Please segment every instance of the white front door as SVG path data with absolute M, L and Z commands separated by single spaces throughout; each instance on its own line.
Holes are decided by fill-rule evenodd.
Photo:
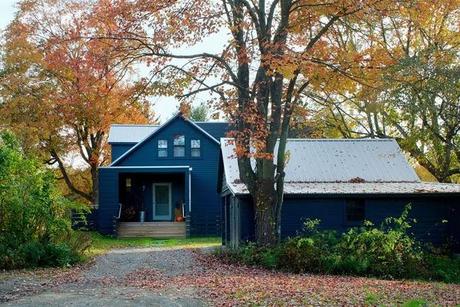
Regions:
M 171 220 L 172 213 L 171 198 L 171 183 L 153 183 L 153 220 Z

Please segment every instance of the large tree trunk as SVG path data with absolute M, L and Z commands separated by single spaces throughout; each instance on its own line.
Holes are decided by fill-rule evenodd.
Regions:
M 255 213 L 255 239 L 258 244 L 264 246 L 277 244 L 280 238 L 279 234 L 280 226 L 280 220 L 278 217 L 278 208 L 281 204 L 275 195 L 273 185 L 260 185 L 253 200 Z

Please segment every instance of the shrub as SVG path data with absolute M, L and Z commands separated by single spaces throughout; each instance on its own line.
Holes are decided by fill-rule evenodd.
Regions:
M 341 236 L 340 241 L 336 248 L 336 253 L 342 255 L 341 259 L 334 271 L 362 275 L 364 274 L 390 278 L 415 277 L 421 274 L 420 270 L 424 269 L 424 254 L 420 244 L 411 236 L 407 233 L 411 226 L 408 217 L 410 206 L 408 204 L 399 218 L 387 218 L 379 228 L 375 227 L 369 222 L 365 222 L 363 226 L 356 228 L 352 228 Z
M 73 263 L 78 259 L 80 254 L 88 245 L 88 239 L 71 229 L 71 210 L 80 211 L 85 211 L 85 206 L 70 201 L 62 196 L 56 188 L 53 174 L 40 163 L 24 154 L 11 134 L 3 132 L 0 136 L 0 269 L 42 266 L 61 266 Z
M 260 265 L 271 269 L 274 268 L 297 273 L 309 272 L 318 273 L 344 274 L 388 278 L 420 278 L 442 280 L 448 282 L 460 282 L 460 259 L 452 259 L 446 256 L 436 255 L 416 241 L 409 233 L 412 221 L 408 217 L 411 205 L 407 205 L 399 218 L 388 217 L 378 228 L 366 220 L 362 226 L 353 228 L 342 234 L 328 230 L 318 230 L 319 220 L 306 220 L 303 234 L 286 240 L 274 247 L 259 247 L 252 243 L 244 246 L 237 250 L 230 250 L 221 255 L 232 261 L 237 261 L 252 265 Z

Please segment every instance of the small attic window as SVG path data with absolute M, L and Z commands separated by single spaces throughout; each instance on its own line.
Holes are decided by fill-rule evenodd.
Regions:
M 166 140 L 158 140 L 158 157 L 167 157 L 168 155 L 168 141 Z
M 355 224 L 364 222 L 365 216 L 365 203 L 364 199 L 347 199 L 346 202 L 346 219 L 347 223 L 351 223 Z
M 174 138 L 174 157 L 184 157 L 185 155 L 185 136 L 183 135 L 176 135 Z

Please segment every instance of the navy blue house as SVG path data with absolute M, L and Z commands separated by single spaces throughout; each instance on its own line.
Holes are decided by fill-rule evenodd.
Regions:
M 281 234 L 284 238 L 298 234 L 307 218 L 320 220 L 320 228 L 331 229 L 341 232 L 345 231 L 350 227 L 360 225 L 365 219 L 379 225 L 388 216 L 398 217 L 407 204 L 411 205 L 410 217 L 417 219 L 411 230 L 418 239 L 438 245 L 446 243 L 451 244 L 456 251 L 460 253 L 460 184 L 450 184 L 421 182 L 412 168 L 408 164 L 397 143 L 390 139 L 333 140 L 329 139 L 318 140 L 310 139 L 289 139 L 287 145 L 289 156 L 286 169 L 284 201 L 282 211 Z M 239 172 L 231 140 L 221 139 L 222 159 L 221 168 L 221 194 L 223 198 L 223 243 L 232 246 L 237 246 L 240 242 L 254 240 L 254 210 L 251 198 L 244 184 L 239 179 Z
M 220 154 L 220 145 L 218 140 L 225 135 L 229 124 L 220 122 L 191 122 L 179 114 L 160 126 L 142 125 L 112 125 L 108 140 L 112 149 L 112 163 L 108 166 L 99 168 L 99 200 L 97 212 L 97 227 L 100 233 L 130 236 L 140 236 L 149 235 L 153 236 L 220 235 L 221 215 L 221 200 L 217 190 L 217 172 Z
M 179 114 L 160 126 L 146 125 L 112 125 L 108 139 L 112 149 L 112 164 L 99 168 L 99 199 L 96 226 L 101 233 L 123 236 L 177 237 L 209 235 L 222 235 L 224 244 L 235 245 L 254 238 L 254 210 L 248 191 L 239 178 L 238 166 L 231 140 L 224 138 L 229 128 L 228 123 L 216 122 L 192 122 Z M 387 216 L 398 216 L 407 204 L 412 204 L 411 215 L 418 220 L 412 230 L 422 240 L 440 244 L 450 241 L 457 245 L 460 238 L 460 185 L 422 182 L 409 165 L 395 140 L 331 140 L 289 139 L 287 146 L 289 157 L 286 169 L 285 192 L 281 229 L 283 238 L 294 235 L 301 231 L 305 218 L 317 218 L 321 220 L 321 227 L 343 231 L 367 219 L 379 224 Z

